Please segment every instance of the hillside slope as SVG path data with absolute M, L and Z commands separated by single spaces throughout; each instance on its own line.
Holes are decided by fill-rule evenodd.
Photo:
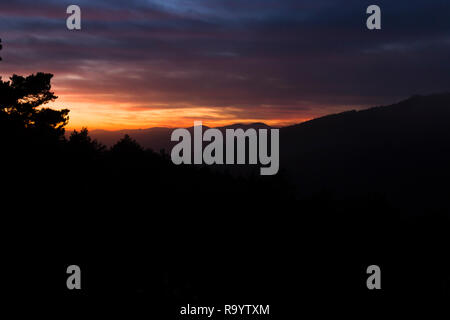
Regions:
M 450 176 L 450 94 L 438 94 L 427 96 L 416 96 L 396 104 L 359 111 L 352 111 L 325 117 L 282 129 L 280 138 L 281 150 L 280 162 L 297 186 L 301 195 L 322 191 L 344 195 L 377 193 L 412 207 L 419 205 L 425 208 L 431 205 L 437 207 L 447 207 L 446 200 L 449 190 L 448 180 Z

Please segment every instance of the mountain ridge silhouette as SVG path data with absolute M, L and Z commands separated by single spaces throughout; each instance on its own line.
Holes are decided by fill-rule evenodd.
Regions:
M 365 116 L 376 117 L 385 116 L 384 121 L 388 120 L 386 116 L 394 116 L 399 119 L 399 114 L 395 115 L 394 112 L 405 112 L 402 116 L 413 116 L 418 113 L 422 116 L 426 115 L 423 103 L 431 103 L 430 107 L 445 109 L 450 105 L 450 92 L 427 95 L 415 95 L 411 97 L 394 104 L 380 106 L 376 106 L 360 110 L 350 110 L 338 113 L 334 113 L 296 124 L 280 128 L 283 136 L 285 136 L 298 128 L 303 131 L 312 126 L 322 126 L 334 121 L 343 121 L 355 118 L 364 118 Z M 170 133 L 176 128 L 164 127 L 152 127 L 141 129 L 128 129 L 114 130 L 94 129 L 89 131 L 90 135 L 95 139 L 104 144 L 111 147 L 116 142 L 127 133 L 145 148 L 149 148 L 154 150 L 167 149 L 171 146 L 170 139 Z M 261 122 L 247 124 L 235 123 L 230 125 L 215 127 L 222 130 L 231 128 L 232 129 L 241 128 L 245 130 L 249 128 L 260 129 L 264 128 L 268 129 L 277 127 L 270 126 Z M 435 120 L 434 114 L 427 119 Z M 68 130 L 66 134 L 70 136 L 71 131 Z M 211 128 L 207 126 L 202 126 L 206 129 Z M 186 129 L 192 130 L 192 126 Z M 436 106 L 437 102 L 441 106 Z M 324 133 L 328 132 L 325 129 Z M 441 112 L 446 110 L 439 110 Z
M 425 96 L 415 96 L 392 105 L 375 107 L 359 111 L 351 111 L 327 116 L 296 125 L 280 129 L 280 165 L 288 171 L 291 179 L 297 185 L 300 194 L 308 194 L 322 190 L 332 191 L 339 194 L 379 193 L 398 200 L 407 208 L 424 212 L 431 201 L 437 207 L 448 208 L 441 194 L 448 190 L 445 180 L 450 176 L 449 166 L 450 160 L 450 93 L 444 93 Z

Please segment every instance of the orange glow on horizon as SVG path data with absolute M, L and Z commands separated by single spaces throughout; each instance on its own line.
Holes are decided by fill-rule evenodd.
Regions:
M 82 81 L 74 75 L 58 74 L 52 82 L 52 90 L 58 98 L 44 106 L 58 110 L 63 109 L 70 109 L 69 122 L 65 129 L 70 130 L 79 130 L 84 127 L 93 130 L 98 129 L 111 131 L 127 129 L 143 129 L 155 127 L 184 128 L 193 126 L 194 121 L 202 121 L 203 125 L 210 127 L 219 127 L 234 124 L 264 123 L 274 127 L 282 127 L 300 123 L 334 112 L 340 112 L 349 108 L 342 106 L 330 106 L 316 105 L 315 103 L 301 102 L 302 107 L 306 104 L 308 108 L 301 108 L 283 109 L 283 106 L 273 105 L 262 105 L 258 109 L 256 101 L 255 106 L 201 106 L 195 105 L 191 102 L 174 102 L 164 101 L 167 97 L 163 95 L 150 95 L 148 99 L 138 96 L 128 96 L 122 92 L 109 90 L 102 88 L 84 87 L 77 83 L 66 82 L 69 77 L 73 81 Z M 18 74 L 28 74 L 31 72 L 23 71 Z M 4 80 L 10 77 L 3 75 Z
M 264 123 L 271 126 L 280 127 L 295 124 L 312 119 L 299 117 L 286 119 L 279 118 L 273 119 L 249 118 L 237 118 L 225 108 L 203 107 L 167 108 L 163 108 L 164 103 L 154 103 L 155 107 L 140 109 L 131 103 L 123 103 L 104 100 L 96 100 L 90 101 L 86 97 L 69 95 L 67 96 L 60 94 L 58 99 L 54 102 L 48 104 L 47 106 L 56 109 L 62 109 L 66 108 L 70 110 L 67 130 L 78 130 L 86 126 L 89 130 L 99 129 L 112 131 L 126 129 L 144 129 L 154 127 L 165 127 L 174 128 L 189 127 L 193 126 L 194 121 L 202 121 L 204 126 L 213 127 L 217 127 L 239 123 Z

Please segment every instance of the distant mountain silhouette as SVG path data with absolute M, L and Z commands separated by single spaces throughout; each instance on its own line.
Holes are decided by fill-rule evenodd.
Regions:
M 297 188 L 298 194 L 302 196 L 326 190 L 341 194 L 359 192 L 380 192 L 407 203 L 411 195 L 419 192 L 421 196 L 417 200 L 435 201 L 444 190 L 436 183 L 449 176 L 450 150 L 450 93 L 424 96 L 415 96 L 395 104 L 358 111 L 354 110 L 330 115 L 280 129 L 280 166 Z M 174 144 L 169 141 L 172 128 L 151 128 L 139 130 L 125 130 L 115 131 L 93 130 L 90 135 L 109 147 L 127 133 L 145 148 L 150 148 L 157 152 L 164 148 L 168 154 Z M 235 124 L 218 128 L 224 130 L 229 128 L 256 129 L 271 127 L 263 123 Z M 422 188 L 432 180 L 434 181 L 426 190 L 432 190 L 426 200 Z M 239 173 L 243 172 L 240 165 Z
M 113 131 L 99 130 L 98 129 L 89 131 L 90 136 L 109 147 L 118 141 L 122 137 L 127 134 L 137 141 L 141 146 L 157 151 L 164 149 L 169 152 L 172 146 L 170 139 L 171 133 L 175 128 L 157 127 L 152 128 L 142 129 L 126 129 Z M 271 128 L 271 127 L 263 123 L 241 124 L 240 123 L 216 128 L 220 130 L 241 128 L 245 130 L 249 128 L 259 129 L 266 128 Z M 203 126 L 204 130 L 208 129 L 210 127 Z M 192 131 L 193 127 L 189 127 L 188 130 Z M 71 134 L 70 130 L 67 134 Z
M 423 96 L 415 96 L 395 104 L 358 111 L 354 110 L 330 115 L 280 129 L 280 165 L 284 173 L 295 186 L 299 197 L 307 196 L 320 192 L 330 192 L 339 196 L 376 193 L 395 200 L 399 206 L 419 212 L 426 211 L 431 201 L 435 208 L 447 208 L 444 195 L 448 190 L 444 184 L 445 179 L 450 178 L 450 93 Z M 111 145 L 124 135 L 128 134 L 144 147 L 158 151 L 164 148 L 169 154 L 173 145 L 170 141 L 171 128 L 150 128 L 141 130 L 131 130 L 109 131 L 95 130 L 90 132 L 92 137 L 107 145 Z M 217 128 L 223 130 L 230 128 L 254 129 L 272 128 L 263 123 L 235 124 Z M 242 166 L 236 166 L 231 172 L 246 173 Z M 247 172 L 255 173 L 255 167 Z
M 168 143 L 170 140 L 170 134 L 173 129 L 169 128 L 161 127 L 152 127 L 154 128 L 140 129 L 128 129 L 112 131 L 102 130 L 97 129 L 89 131 L 90 136 L 95 139 L 109 147 L 113 145 L 120 139 L 127 134 L 138 142 L 142 146 L 145 148 L 149 148 L 158 151 L 161 149 L 167 149 Z

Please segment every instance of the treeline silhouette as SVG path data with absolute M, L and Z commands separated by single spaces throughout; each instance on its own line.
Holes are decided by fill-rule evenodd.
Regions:
M 340 140 L 317 139 L 317 131 L 308 129 L 314 122 L 282 130 L 281 141 L 285 148 L 289 139 L 292 153 L 282 152 L 281 162 L 290 164 L 276 176 L 245 175 L 237 176 L 205 167 L 174 166 L 166 153 L 145 149 L 127 135 L 108 148 L 89 136 L 88 130 L 75 131 L 68 137 L 64 135 L 70 111 L 45 108 L 45 104 L 57 98 L 51 90 L 52 74 L 38 73 L 25 77 L 14 75 L 7 81 L 0 81 L 0 138 L 2 178 L 2 199 L 9 238 L 7 250 L 19 264 L 11 264 L 9 280 L 16 295 L 46 289 L 53 298 L 60 299 L 65 287 L 65 272 L 55 279 L 54 275 L 73 263 L 79 264 L 87 278 L 84 288 L 91 296 L 104 297 L 116 302 L 133 301 L 136 312 L 150 303 L 168 318 L 175 318 L 169 305 L 180 303 L 246 303 L 250 300 L 277 306 L 280 315 L 295 312 L 299 298 L 311 309 L 324 305 L 343 307 L 350 299 L 361 307 L 373 305 L 393 307 L 416 298 L 422 301 L 431 297 L 436 301 L 449 295 L 448 250 L 448 216 L 443 210 L 411 217 L 390 198 L 393 194 L 384 192 L 384 183 L 375 188 L 351 190 L 342 194 L 336 191 L 336 182 L 367 174 L 371 167 L 361 166 L 347 177 L 340 176 L 348 157 L 354 164 L 353 149 Z M 354 134 L 353 121 L 335 124 L 333 119 L 348 116 L 340 115 L 318 120 L 320 137 L 334 136 L 348 137 Z M 368 292 L 365 286 L 367 265 L 379 264 L 383 271 L 383 292 Z M 38 260 L 41 275 L 30 290 L 27 277 L 21 277 Z M 400 139 L 376 151 L 387 155 L 386 148 L 395 149 L 390 155 L 400 152 Z M 297 130 L 304 133 L 301 141 L 286 133 Z M 358 157 L 371 154 L 373 150 L 358 149 Z M 312 192 L 297 192 L 310 186 Z M 360 117 L 372 117 L 369 111 Z M 325 314 L 332 309 L 319 309 Z M 61 301 L 70 305 L 71 299 Z

